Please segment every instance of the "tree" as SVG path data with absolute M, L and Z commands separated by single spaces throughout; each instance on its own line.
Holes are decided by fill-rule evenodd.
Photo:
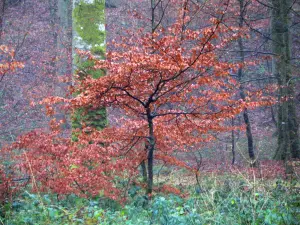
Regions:
M 169 32 L 162 29 L 155 31 L 152 19 L 152 31 L 146 35 L 141 31 L 138 37 L 131 32 L 132 38 L 124 38 L 123 44 L 117 44 L 118 52 L 108 54 L 108 61 L 97 61 L 95 68 L 100 69 L 108 69 L 109 75 L 102 79 L 86 79 L 79 89 L 82 93 L 72 101 L 75 106 L 84 105 L 90 105 L 94 107 L 107 106 L 116 106 L 123 109 L 125 115 L 131 119 L 124 122 L 119 130 L 115 130 L 115 137 L 120 136 L 120 143 L 127 151 L 146 142 L 146 156 L 144 156 L 147 161 L 147 193 L 151 194 L 153 189 L 153 163 L 154 158 L 171 161 L 178 163 L 170 154 L 176 149 L 186 149 L 187 144 L 193 145 L 213 139 L 207 130 L 214 131 L 224 130 L 220 123 L 221 118 L 228 118 L 241 109 L 243 104 L 234 104 L 229 107 L 225 102 L 231 102 L 230 93 L 218 88 L 223 85 L 229 87 L 223 80 L 231 65 L 218 62 L 213 52 L 215 47 L 211 44 L 211 40 L 215 39 L 221 22 L 217 21 L 214 28 L 205 29 L 201 38 L 200 32 L 183 28 L 186 22 L 185 8 L 180 8 L 179 19 L 169 28 Z M 131 137 L 129 142 L 121 142 L 124 132 L 126 128 Z M 207 84 L 219 89 L 211 92 L 204 89 Z M 224 96 L 224 104 L 219 108 L 216 103 Z M 213 69 L 218 76 L 214 77 L 207 70 Z M 184 47 L 196 42 L 193 47 Z M 202 89 L 199 94 L 191 94 Z M 142 40 L 137 45 L 135 40 Z M 158 152 L 155 158 L 154 156 L 154 151 Z M 152 10 L 154 5 L 152 0 Z
M 251 166 L 255 166 L 257 165 L 254 150 L 254 144 L 252 132 L 251 127 L 251 123 L 249 117 L 248 110 L 246 107 L 243 112 L 243 116 L 244 122 L 246 126 L 246 131 L 248 146 L 248 152 L 251 162 Z M 244 27 L 244 18 L 246 10 L 248 3 L 245 3 L 244 0 L 239 0 L 239 27 L 241 31 Z M 240 60 L 239 60 L 241 64 L 245 64 L 245 58 L 244 47 L 243 38 L 239 36 L 238 40 L 239 52 Z M 243 73 L 243 69 L 241 66 L 238 70 L 238 78 L 239 82 L 241 82 L 244 75 Z M 246 96 L 243 85 L 241 83 L 240 88 L 240 97 L 245 100 Z
M 278 147 L 275 155 L 275 159 L 283 160 L 287 160 L 291 158 L 300 158 L 300 145 L 298 129 L 299 127 L 297 119 L 294 96 L 294 82 L 291 67 L 291 42 L 289 25 L 290 27 L 290 12 L 292 5 L 292 1 L 282 0 L 272 0 L 272 19 L 271 23 L 272 41 L 272 48 L 275 55 L 273 58 L 273 73 L 277 79 L 279 90 L 278 127 Z
M 239 84 L 240 92 L 239 98 L 246 99 L 248 92 L 252 92 L 258 89 L 264 91 L 265 83 L 264 79 L 268 81 L 270 77 L 264 68 L 264 64 L 266 60 L 265 56 L 271 53 L 263 49 L 266 47 L 266 40 L 261 38 L 261 34 L 257 34 L 254 30 L 259 30 L 260 33 L 268 24 L 268 17 L 265 17 L 267 10 L 263 7 L 259 7 L 259 3 L 255 1 L 248 1 L 238 0 L 236 1 L 231 1 L 228 11 L 225 16 L 223 23 L 236 29 L 232 29 L 231 34 L 240 36 L 236 40 L 227 46 L 223 53 L 222 57 L 226 57 L 228 61 L 238 62 L 240 66 L 237 73 L 230 73 L 236 79 Z M 256 130 L 257 124 L 263 118 L 256 118 L 256 120 L 251 119 L 251 110 L 246 109 L 241 115 L 243 123 L 246 128 L 246 135 L 247 147 L 244 148 L 248 150 L 250 166 L 256 166 L 257 157 L 255 155 L 256 145 L 254 140 L 257 138 L 259 141 L 259 136 L 256 137 L 257 134 L 259 135 L 257 128 Z M 231 142 L 233 153 L 235 147 L 234 130 L 231 134 Z M 268 115 L 260 109 L 261 113 L 257 109 L 255 113 L 259 113 L 259 117 Z M 217 8 L 215 13 L 212 9 L 211 15 L 217 14 L 218 10 Z M 214 1 L 214 5 L 218 5 L 218 1 Z M 258 45 L 252 43 L 262 43 Z M 263 126 L 261 129 L 266 130 Z M 201 12 L 205 11 L 203 8 Z
M 10 149 L 22 149 L 23 154 L 17 156 L 21 165 L 30 170 L 43 186 L 43 188 L 49 188 L 58 193 L 68 193 L 72 192 L 83 195 L 97 195 L 102 192 L 106 197 L 116 198 L 120 197 L 120 185 L 117 180 L 126 178 L 133 181 L 138 173 L 138 168 L 142 161 L 147 161 L 147 194 L 151 195 L 155 188 L 153 182 L 153 172 L 154 160 L 159 160 L 192 170 L 188 165 L 174 157 L 174 153 L 192 151 L 207 142 L 214 140 L 214 134 L 233 129 L 224 123 L 245 109 L 270 104 L 270 98 L 260 97 L 254 94 L 242 100 L 236 99 L 236 82 L 229 77 L 229 72 L 238 69 L 236 65 L 222 61 L 216 54 L 216 50 L 220 50 L 229 42 L 239 36 L 232 37 L 220 36 L 231 29 L 221 24 L 228 5 L 222 6 L 219 17 L 206 21 L 210 26 L 200 29 L 193 29 L 189 27 L 190 16 L 194 9 L 190 1 L 172 1 L 169 11 L 176 12 L 176 20 L 167 27 L 159 27 L 149 30 L 141 28 L 130 31 L 126 31 L 129 35 L 123 37 L 121 42 L 115 43 L 114 51 L 106 53 L 107 58 L 102 60 L 85 51 L 78 51 L 81 56 L 95 62 L 94 70 L 107 71 L 107 75 L 99 77 L 85 76 L 74 88 L 74 92 L 80 93 L 72 99 L 66 99 L 59 97 L 50 97 L 41 102 L 47 106 L 49 114 L 53 114 L 52 105 L 59 102 L 65 102 L 68 109 L 74 111 L 80 108 L 90 108 L 115 107 L 122 110 L 123 115 L 117 123 L 100 131 L 89 127 L 83 127 L 83 132 L 78 137 L 78 142 L 74 142 L 59 135 L 59 121 L 53 120 L 51 124 L 52 132 L 34 131 L 21 137 L 18 142 L 13 145 Z

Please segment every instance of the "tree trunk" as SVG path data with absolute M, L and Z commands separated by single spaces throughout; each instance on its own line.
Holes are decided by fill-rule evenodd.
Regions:
M 147 157 L 148 163 L 148 173 L 147 190 L 147 194 L 152 194 L 153 188 L 153 167 L 154 157 L 155 143 L 154 128 L 153 124 L 153 120 L 150 109 L 148 107 L 147 112 L 147 116 L 149 132 L 148 141 L 148 159 Z
M 144 183 L 147 183 L 147 172 L 146 163 L 144 159 L 141 164 L 141 168 L 142 172 L 143 180 Z
M 233 129 L 232 131 L 232 135 L 231 133 L 232 137 L 232 147 L 231 145 L 232 149 L 231 147 L 232 153 L 232 165 L 236 164 L 235 163 L 235 134 Z M 232 126 L 234 126 L 234 118 L 232 118 Z
M 71 48 L 72 32 L 71 34 L 72 24 L 71 9 L 70 4 L 71 0 L 57 0 L 56 21 L 59 29 L 57 31 L 58 33 L 54 35 L 56 39 L 56 59 L 55 72 L 57 80 L 55 86 L 55 95 L 64 97 L 67 91 L 67 84 L 61 82 L 61 79 L 71 75 L 71 69 L 72 64 L 70 60 L 71 58 Z M 67 129 L 70 127 L 69 120 L 66 115 L 62 110 L 59 110 L 56 116 L 56 120 L 64 120 L 65 122 L 62 128 Z
M 51 32 L 53 40 L 54 46 L 57 46 L 58 40 L 58 31 L 57 27 L 58 17 L 58 1 L 56 0 L 48 0 L 50 16 L 50 22 L 49 20 L 51 27 Z M 50 62 L 52 69 L 52 70 L 48 72 L 51 73 L 55 78 L 56 76 L 57 64 L 57 60 L 53 60 Z M 60 51 L 55 51 L 53 58 L 55 59 L 58 58 L 58 52 Z
M 290 22 L 289 13 L 292 2 L 289 0 L 272 0 L 273 7 L 272 10 L 271 33 L 272 37 L 272 50 L 274 54 L 272 62 L 273 66 L 272 71 L 277 78 L 279 89 L 279 96 L 278 119 L 278 146 L 274 158 L 278 160 L 287 160 L 291 158 L 300 158 L 300 147 L 298 129 L 298 122 L 296 116 L 296 111 L 294 99 L 294 85 L 291 68 L 291 44 L 289 26 Z
M 71 9 L 70 4 L 71 0 L 58 0 L 57 3 L 57 21 L 59 29 L 59 32 L 57 38 L 57 49 L 58 53 L 57 53 L 59 64 L 57 62 L 57 76 L 60 77 L 68 75 L 70 75 L 71 71 L 71 61 L 70 63 L 71 53 L 72 22 Z M 59 85 L 58 90 L 58 94 L 62 95 L 65 94 L 64 86 Z
M 248 144 L 248 152 L 250 160 L 251 160 L 250 165 L 254 167 L 256 167 L 256 160 L 254 151 L 253 134 L 252 136 L 251 123 L 249 117 L 247 108 L 243 111 L 243 116 L 244 122 L 246 126 L 246 133 Z M 245 8 L 244 0 L 239 0 L 240 7 L 239 24 L 239 28 L 242 29 L 243 27 L 244 15 L 246 11 Z M 240 37 L 238 40 L 239 52 L 240 56 L 239 61 L 242 65 L 243 64 L 245 60 L 244 53 L 244 48 L 243 39 Z M 246 96 L 244 90 L 242 83 L 240 86 L 240 96 L 244 101 Z M 243 69 L 239 67 L 238 72 L 238 77 L 239 81 L 242 81 L 243 75 Z
M 151 196 L 153 189 L 153 164 L 154 160 L 155 140 L 154 131 L 153 120 L 153 116 L 152 118 L 150 107 L 148 106 L 147 110 L 146 108 L 147 114 L 147 118 L 149 133 L 148 139 L 148 143 L 146 144 L 148 156 L 147 158 L 148 166 L 148 172 L 147 187 L 146 194 L 150 194 Z M 155 30 L 155 0 L 151 0 L 151 30 L 153 34 Z
M 93 61 L 85 60 L 80 59 L 80 57 L 76 56 L 75 49 L 88 50 L 99 57 L 104 58 L 105 54 L 105 6 L 112 7 L 112 4 L 106 4 L 106 1 L 93 1 L 91 0 L 87 1 L 73 0 L 73 40 L 72 44 L 73 66 L 73 71 L 79 75 L 85 76 L 88 75 L 94 77 L 100 77 L 92 67 Z M 106 108 L 99 108 L 95 109 L 91 106 L 77 110 L 72 116 L 72 128 L 77 129 L 77 128 L 81 129 L 83 124 L 100 130 L 106 127 L 108 123 L 107 118 L 107 113 Z M 73 133 L 73 140 L 77 140 L 77 134 Z M 103 40 L 99 40 L 99 36 L 103 37 Z M 82 73 L 78 71 L 86 71 Z M 101 76 L 105 75 L 104 72 Z M 88 23 L 85 21 L 88 20 Z
M 277 124 L 278 125 L 276 120 L 274 111 L 273 106 L 270 106 L 271 115 L 272 121 L 277 128 Z
M 5 7 L 4 9 L 5 5 L 5 0 L 0 0 L 0 44 L 1 42 L 2 35 L 3 29 L 3 25 L 4 13 Z

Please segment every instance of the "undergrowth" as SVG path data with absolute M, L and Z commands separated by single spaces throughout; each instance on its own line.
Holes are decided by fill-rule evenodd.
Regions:
M 36 224 L 42 225 L 43 224 L 75 224 L 99 224 L 103 225 L 116 224 L 128 224 L 137 225 L 148 224 L 176 225 L 203 224 L 258 225 L 262 224 L 271 225 L 295 225 L 300 224 L 300 205 L 299 188 L 297 188 L 297 182 L 288 182 L 281 180 L 275 180 L 271 181 L 263 180 L 251 180 L 240 177 L 227 176 L 217 177 L 210 176 L 201 179 L 199 185 L 184 187 L 186 192 L 190 194 L 184 198 L 174 195 L 155 194 L 151 200 L 142 194 L 144 192 L 139 186 L 132 186 L 128 192 L 128 201 L 123 205 L 113 201 L 99 197 L 91 199 L 84 199 L 71 195 L 63 197 L 49 194 L 35 194 L 25 191 L 16 199 L 12 202 L 3 204 L 1 208 L 1 224 L 9 225 Z

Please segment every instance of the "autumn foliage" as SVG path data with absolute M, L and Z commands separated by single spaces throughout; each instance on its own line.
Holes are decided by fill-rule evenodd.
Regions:
M 77 142 L 72 142 L 70 138 L 66 138 L 60 135 L 58 121 L 52 121 L 52 132 L 37 130 L 23 136 L 9 149 L 19 149 L 18 160 L 20 168 L 25 168 L 37 182 L 34 188 L 41 190 L 50 190 L 61 194 L 74 193 L 85 196 L 102 194 L 113 199 L 121 199 L 122 187 L 118 181 L 127 178 L 129 183 L 137 179 L 139 174 L 138 168 L 143 161 L 147 163 L 147 192 L 151 194 L 153 187 L 153 164 L 158 161 L 195 170 L 175 157 L 173 153 L 195 151 L 204 143 L 213 141 L 217 133 L 235 129 L 226 125 L 226 121 L 243 111 L 245 107 L 252 108 L 270 104 L 270 99 L 258 93 L 250 95 L 244 102 L 237 97 L 238 85 L 230 76 L 230 72 L 235 71 L 240 65 L 226 62 L 217 54 L 229 43 L 244 33 L 242 31 L 233 36 L 229 34 L 238 28 L 224 26 L 222 22 L 228 6 L 223 5 L 217 17 L 207 21 L 208 26 L 201 29 L 189 27 L 194 8 L 188 4 L 173 4 L 173 10 L 177 12 L 175 21 L 168 27 L 158 26 L 150 31 L 146 28 L 130 31 L 119 41 L 113 42 L 114 50 L 107 53 L 105 60 L 99 60 L 88 52 L 78 52 L 81 56 L 95 61 L 94 69 L 108 71 L 106 76 L 95 78 L 88 76 L 77 82 L 72 91 L 80 94 L 71 99 L 55 97 L 47 98 L 43 102 L 50 110 L 55 103 L 64 103 L 64 108 L 72 113 L 79 108 L 96 108 L 107 107 L 120 110 L 122 115 L 117 117 L 116 121 L 101 131 L 86 127 L 81 131 Z M 174 190 L 168 186 L 168 191 Z
M 11 48 L 5 45 L 0 45 L 0 82 L 2 81 L 4 77 L 10 75 L 10 74 L 18 69 L 23 68 L 23 63 L 16 60 L 15 59 L 15 51 Z M 11 199 L 14 194 L 17 190 L 17 186 L 13 188 L 12 180 L 14 175 L 7 173 L 7 172 L 5 168 L 2 164 L 4 160 L 4 155 L 1 151 L 0 177 L 0 204 L 1 204 L 6 201 Z
M 5 45 L 0 45 L 0 54 L 1 58 L 0 65 L 0 81 L 9 73 L 13 72 L 17 69 L 23 68 L 24 66 L 24 64 L 23 63 L 16 60 L 15 59 L 15 51 L 11 48 Z

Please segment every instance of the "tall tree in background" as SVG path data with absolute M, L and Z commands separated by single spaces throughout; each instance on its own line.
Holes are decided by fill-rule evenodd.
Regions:
M 54 73 L 58 81 L 55 87 L 55 92 L 57 96 L 64 96 L 67 90 L 67 86 L 62 80 L 67 77 L 70 77 L 72 72 L 72 49 L 71 45 L 72 35 L 72 7 L 71 0 L 57 0 L 53 5 L 58 7 L 55 7 L 56 11 L 55 15 L 56 21 L 56 25 L 58 29 L 54 33 L 54 37 L 56 44 L 55 69 Z M 62 112 L 56 116 L 58 120 L 64 120 L 66 128 L 69 127 L 69 122 L 64 112 Z
M 275 55 L 273 58 L 273 73 L 277 78 L 279 89 L 278 125 L 278 147 L 275 155 L 275 159 L 283 160 L 287 160 L 291 158 L 300 158 L 300 144 L 298 130 L 299 127 L 297 119 L 294 96 L 294 80 L 291 67 L 291 51 L 290 22 L 290 12 L 293 3 L 289 0 L 272 0 L 272 19 L 271 23 L 272 41 L 272 48 Z
M 248 152 L 251 163 L 250 161 L 251 166 L 256 166 L 256 161 L 254 149 L 254 144 L 252 132 L 251 128 L 251 124 L 249 116 L 248 110 L 246 107 L 243 112 L 243 116 L 244 122 L 246 126 L 246 132 L 248 147 Z M 238 21 L 239 19 L 238 25 L 241 31 L 244 27 L 244 21 L 245 15 L 247 11 L 247 6 L 250 4 L 246 1 L 242 0 L 238 0 L 239 6 L 239 16 Z M 245 61 L 245 53 L 244 51 L 245 49 L 243 41 L 243 37 L 239 37 L 238 40 L 238 49 L 239 59 L 238 61 L 242 64 L 240 65 L 244 65 Z M 240 83 L 242 82 L 244 75 L 243 67 L 238 68 L 238 79 Z M 243 84 L 240 84 L 240 95 L 241 99 L 245 100 L 246 96 L 244 89 Z
M 0 42 L 1 44 L 2 29 L 3 23 L 5 4 L 5 0 L 0 0 Z
M 70 66 L 65 64 L 71 56 L 69 48 L 71 39 L 67 37 L 69 28 L 63 27 L 61 23 L 65 18 L 58 18 L 65 15 L 58 15 L 58 4 L 70 5 L 70 1 L 47 0 L 45 1 L 33 0 L 19 1 L 10 1 L 6 0 L 5 11 L 5 15 L 1 40 L 3 44 L 12 47 L 15 51 L 15 59 L 24 62 L 25 67 L 5 76 L 0 85 L 0 93 L 1 97 L 0 106 L 0 124 L 1 128 L 0 137 L 0 145 L 14 140 L 14 138 L 24 132 L 37 128 L 47 127 L 48 121 L 40 105 L 30 105 L 30 102 L 36 102 L 47 96 L 56 94 L 64 97 L 67 87 L 58 82 L 59 78 L 64 78 L 66 75 L 71 73 L 67 71 L 63 72 L 62 69 Z M 58 77 L 59 73 L 62 76 Z

